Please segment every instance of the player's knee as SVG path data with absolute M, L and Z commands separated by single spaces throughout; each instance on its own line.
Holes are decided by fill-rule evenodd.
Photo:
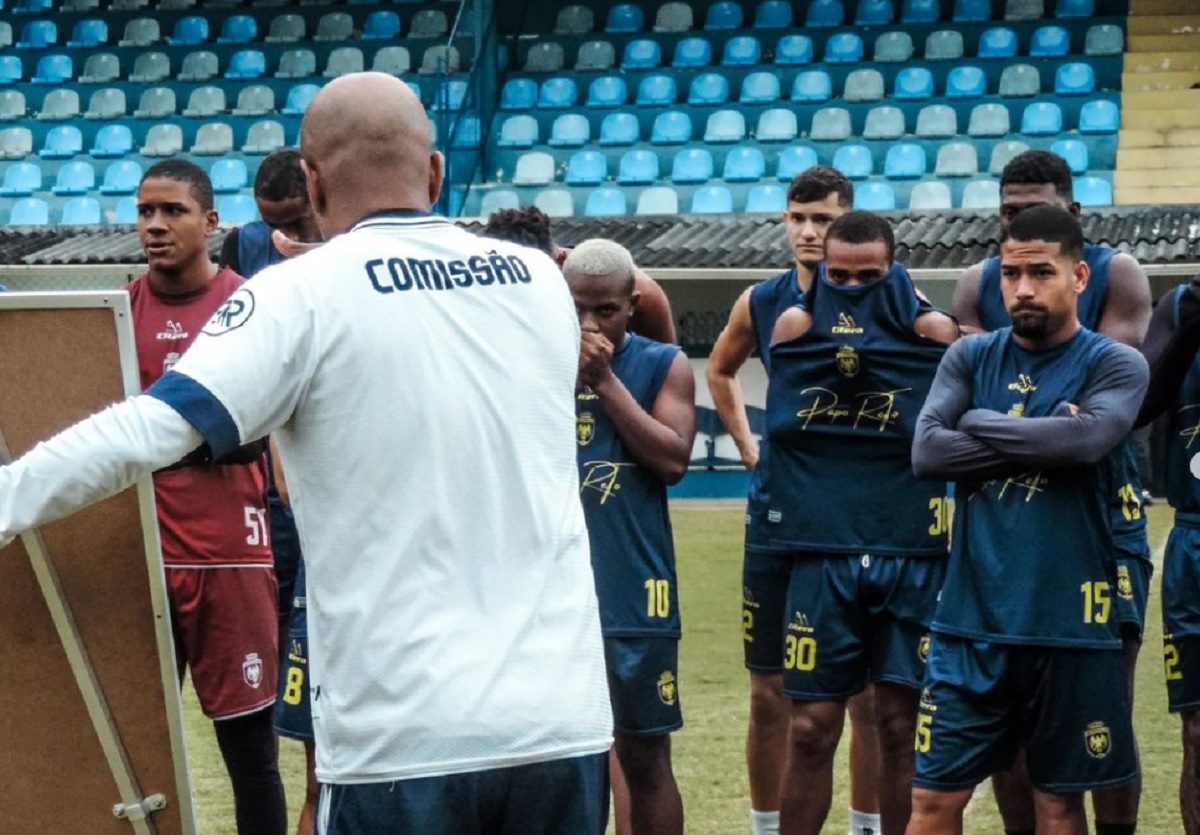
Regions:
M 750 702 L 751 720 L 758 724 L 771 724 L 786 721 L 792 702 L 783 694 L 782 675 L 765 675 L 751 674 L 751 697 Z
M 1043 792 L 1034 792 L 1037 820 L 1054 821 L 1077 819 L 1084 814 L 1084 797 L 1083 793 L 1055 794 Z
M 876 725 L 876 696 L 874 687 L 869 686 L 862 692 L 850 699 L 847 703 L 847 711 L 853 728 L 866 728 Z
M 791 741 L 796 757 L 802 760 L 822 760 L 832 758 L 836 750 L 842 729 L 842 717 L 839 710 L 835 718 L 831 711 L 821 709 L 827 706 L 823 703 L 813 703 L 794 707 L 791 719 Z
M 946 792 L 914 787 L 912 793 L 912 818 L 914 822 L 918 820 L 932 822 L 952 820 L 961 814 L 972 793 L 971 791 L 962 791 Z
M 617 756 L 626 779 L 632 784 L 643 785 L 652 784 L 671 775 L 669 736 L 650 737 L 629 735 L 618 732 L 615 738 Z

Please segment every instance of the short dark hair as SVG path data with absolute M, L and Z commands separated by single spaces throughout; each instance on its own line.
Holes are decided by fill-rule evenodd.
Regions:
M 1044 205 L 1029 208 L 1016 215 L 1009 224 L 1002 237 L 1002 242 L 1011 240 L 1025 242 L 1038 240 L 1059 244 L 1063 254 L 1076 261 L 1083 260 L 1085 242 L 1082 227 L 1077 217 L 1070 212 L 1057 206 Z
M 306 178 L 300 164 L 301 156 L 298 149 L 290 148 L 281 148 L 270 153 L 261 162 L 255 176 L 253 188 L 254 196 L 259 199 L 275 202 L 301 197 L 307 198 Z
M 490 215 L 482 233 L 484 236 L 520 244 L 538 249 L 553 257 L 555 246 L 550 232 L 551 222 L 549 216 L 535 206 L 522 209 L 505 209 L 494 212 Z
M 1054 153 L 1042 150 L 1030 150 L 1013 157 L 1003 168 L 1000 179 L 1000 188 L 1004 189 L 1007 185 L 1052 185 L 1059 196 L 1068 201 L 1073 201 L 1073 177 L 1069 166 L 1065 159 Z
M 825 199 L 832 193 L 837 193 L 839 205 L 846 207 L 853 203 L 854 187 L 850 180 L 838 170 L 828 166 L 817 165 L 806 169 L 792 180 L 788 188 L 787 201 L 800 203 L 817 202 Z
M 161 161 L 151 166 L 143 176 L 141 182 L 157 178 L 168 179 L 187 184 L 193 197 L 203 211 L 211 211 L 214 207 L 212 184 L 208 174 L 199 166 L 187 160 L 174 158 Z
M 825 238 L 826 247 L 831 240 L 837 240 L 852 244 L 861 244 L 877 242 L 885 242 L 889 262 L 894 260 L 895 250 L 895 236 L 890 222 L 879 215 L 866 211 L 850 211 L 837 219 L 829 226 Z

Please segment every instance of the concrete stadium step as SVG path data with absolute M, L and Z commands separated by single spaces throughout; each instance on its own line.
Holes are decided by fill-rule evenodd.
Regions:
M 1196 13 L 1195 0 L 1131 0 L 1130 9 L 1130 16 L 1155 15 L 1185 15 L 1189 13 Z
M 1187 110 L 1200 109 L 1200 89 L 1186 89 L 1182 90 L 1173 90 L 1140 92 L 1136 91 L 1124 93 L 1121 100 L 1122 111 L 1159 111 L 1167 109 L 1176 109 Z
M 1155 148 L 1164 146 L 1166 141 L 1164 132 L 1142 128 L 1132 128 L 1120 130 L 1118 148 L 1121 150 L 1132 149 Z
M 1160 189 L 1175 188 L 1187 188 L 1200 189 L 1200 169 L 1188 168 L 1162 169 L 1138 169 L 1128 170 L 1123 167 L 1117 170 L 1114 175 L 1114 184 L 1117 188 L 1126 187 L 1136 188 L 1140 187 Z M 1165 150 L 1191 150 L 1178 148 Z
M 1166 132 L 1166 145 L 1176 147 L 1200 147 L 1200 129 L 1192 128 L 1180 128 L 1182 129 L 1173 130 Z
M 1196 152 L 1192 147 L 1167 147 L 1162 145 L 1161 142 L 1153 146 L 1141 147 L 1129 147 L 1123 144 L 1119 148 L 1117 154 L 1117 172 L 1129 172 L 1165 169 L 1173 169 L 1177 171 L 1188 170 L 1195 164 Z
M 1167 188 L 1145 187 L 1128 187 L 1115 189 L 1115 201 L 1117 205 L 1163 205 L 1200 203 L 1200 187 L 1173 187 Z
M 1190 14 L 1148 15 L 1132 15 L 1128 18 L 1127 29 L 1127 34 L 1131 36 L 1152 35 L 1172 35 L 1189 34 L 1200 31 L 1200 16 L 1195 10 Z
M 1181 89 L 1190 89 L 1192 85 L 1200 83 L 1200 69 L 1190 71 L 1172 72 L 1155 71 L 1151 72 L 1127 72 L 1122 75 L 1122 89 L 1125 93 Z
M 1127 53 L 1125 57 L 1124 71 L 1126 75 L 1147 72 L 1187 72 L 1200 71 L 1200 52 L 1190 51 L 1153 51 L 1137 53 Z
M 1134 130 L 1147 130 L 1161 132 L 1178 128 L 1200 128 L 1200 111 L 1194 110 L 1160 111 L 1149 110 L 1145 111 L 1134 110 L 1122 112 L 1122 127 Z
M 1151 35 L 1130 35 L 1127 39 L 1127 52 L 1157 52 L 1200 51 L 1200 31 L 1193 31 L 1192 33 L 1168 35 L 1157 34 Z

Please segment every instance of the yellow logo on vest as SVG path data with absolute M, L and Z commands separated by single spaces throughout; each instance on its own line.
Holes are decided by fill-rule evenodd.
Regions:
M 1089 724 L 1084 733 L 1085 746 L 1089 755 L 1096 759 L 1102 759 L 1110 753 L 1112 745 L 1111 730 L 1102 722 L 1097 721 Z
M 1127 566 L 1121 565 L 1117 569 L 1117 590 L 1119 597 L 1125 600 L 1133 600 L 1133 586 L 1129 571 Z
M 836 355 L 836 363 L 838 371 L 845 377 L 852 378 L 858 374 L 861 368 L 859 356 L 853 347 L 847 345 L 839 348 Z
M 586 446 L 591 442 L 594 437 L 596 421 L 593 415 L 587 411 L 578 415 L 576 431 L 577 437 L 577 442 L 580 447 Z
M 658 679 L 657 686 L 660 699 L 665 705 L 671 706 L 675 706 L 678 696 L 678 688 L 676 678 L 673 672 L 669 670 L 663 672 Z
M 1008 385 L 1008 390 L 1015 391 L 1023 395 L 1031 393 L 1037 390 L 1037 387 L 1030 376 L 1026 374 L 1019 374 L 1016 381 Z
M 931 636 L 929 633 L 925 633 L 920 639 L 918 647 L 918 653 L 921 663 L 927 663 L 931 645 Z
M 843 312 L 838 314 L 838 323 L 830 331 L 835 334 L 862 334 L 865 330 L 858 326 L 853 317 Z

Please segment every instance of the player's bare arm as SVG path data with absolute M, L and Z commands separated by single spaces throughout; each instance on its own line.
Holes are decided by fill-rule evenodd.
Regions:
M 1113 257 L 1109 269 L 1109 284 L 1104 310 L 1098 325 L 1099 332 L 1117 341 L 1135 348 L 1140 346 L 1146 335 L 1151 316 L 1152 299 L 1149 282 L 1140 264 L 1131 255 L 1120 253 Z
M 691 455 L 696 429 L 695 406 L 695 381 L 686 355 L 680 353 L 674 359 L 661 389 L 650 412 L 645 411 L 610 369 L 592 387 L 626 447 L 639 465 L 651 471 L 667 484 L 676 484 L 686 473 Z
M 937 309 L 920 314 L 915 320 L 914 329 L 917 334 L 926 338 L 949 345 L 954 343 L 960 336 L 959 323 L 951 316 Z
M 1173 288 L 1164 295 L 1155 309 L 1141 351 L 1149 366 L 1150 382 L 1137 419 L 1137 426 L 1146 425 L 1167 410 L 1175 399 L 1200 347 L 1200 275 L 1191 281 L 1182 292 L 1176 305 L 1177 288 Z
M 983 264 L 979 263 L 970 267 L 961 275 L 956 284 L 952 305 L 952 312 L 963 334 L 980 333 L 985 331 L 979 313 L 980 290 L 983 272 Z
M 736 375 L 752 353 L 756 344 L 750 310 L 750 287 L 740 295 L 732 308 L 728 322 L 714 344 L 706 369 L 707 385 L 718 415 L 737 446 L 744 466 L 752 471 L 758 463 L 758 448 L 750 428 L 741 387 Z
M 630 321 L 630 330 L 640 335 L 659 342 L 675 344 L 677 340 L 670 303 L 666 293 L 656 281 L 640 269 L 634 269 L 635 291 L 639 293 L 639 301 Z
M 777 321 L 773 330 L 771 342 L 772 346 L 791 341 L 804 335 L 812 326 L 812 315 L 802 307 L 796 306 L 784 312 Z

